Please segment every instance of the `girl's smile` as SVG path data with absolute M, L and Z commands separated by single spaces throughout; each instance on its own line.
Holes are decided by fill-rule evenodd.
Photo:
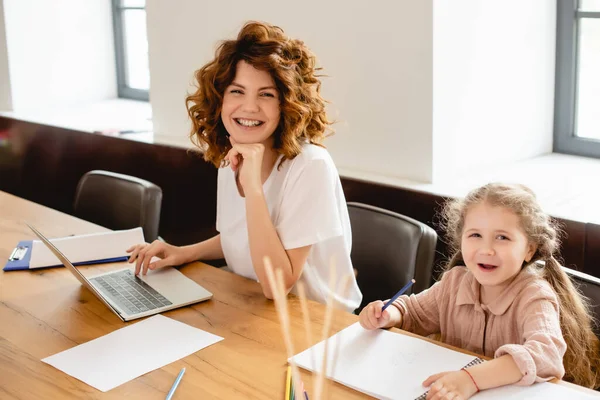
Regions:
M 526 235 L 520 225 L 519 217 L 507 208 L 496 206 L 484 202 L 470 207 L 466 213 L 461 244 L 461 250 L 465 264 L 482 286 L 481 293 L 483 301 L 487 302 L 493 300 L 513 279 L 521 270 L 525 262 L 531 261 L 536 248 L 528 242 Z

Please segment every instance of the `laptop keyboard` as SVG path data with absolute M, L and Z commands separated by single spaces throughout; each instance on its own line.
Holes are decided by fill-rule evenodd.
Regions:
M 124 270 L 118 272 L 89 279 L 95 284 L 93 285 L 123 309 L 127 310 L 133 314 L 141 313 L 173 304 L 172 303 L 139 278 L 133 274 L 131 270 Z

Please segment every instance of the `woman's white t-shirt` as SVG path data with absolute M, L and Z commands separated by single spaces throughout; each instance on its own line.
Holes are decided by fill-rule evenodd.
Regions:
M 305 285 L 308 298 L 325 304 L 329 293 L 330 265 L 335 265 L 337 281 L 333 297 L 337 304 L 350 312 L 356 309 L 362 300 L 362 295 L 356 281 L 350 258 L 351 244 L 351 229 L 347 207 L 337 170 L 327 150 L 313 144 L 303 144 L 301 153 L 292 160 L 285 160 L 279 168 L 281 157 L 277 160 L 270 175 L 263 185 L 264 194 L 270 215 L 283 246 L 287 250 L 312 245 L 300 279 Z M 218 170 L 217 207 L 216 227 L 221 236 L 221 244 L 228 267 L 234 272 L 245 277 L 257 280 L 251 259 L 247 226 L 245 198 L 240 195 L 235 180 L 235 174 L 229 166 Z M 350 286 L 345 293 L 340 283 L 345 275 L 351 276 Z M 295 286 L 291 292 L 296 293 Z

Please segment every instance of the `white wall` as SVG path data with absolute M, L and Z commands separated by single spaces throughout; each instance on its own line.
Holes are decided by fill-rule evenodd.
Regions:
M 338 133 L 326 142 L 342 174 L 389 182 L 399 179 L 439 183 L 469 171 L 551 152 L 552 141 L 556 0 L 384 0 L 377 2 L 305 0 L 299 8 L 290 10 L 290 3 L 278 1 L 208 3 L 195 0 L 147 0 L 151 97 L 156 135 L 185 140 L 190 127 L 184 104 L 185 95 L 192 90 L 193 72 L 212 58 L 219 39 L 234 38 L 245 20 L 264 20 L 282 26 L 290 36 L 303 39 L 316 54 L 329 77 L 323 79 L 323 96 L 332 102 L 328 111 Z M 18 112 L 79 105 L 117 97 L 110 0 L 0 0 L 0 111 L 12 108 Z
M 152 104 L 155 130 L 158 134 L 184 138 L 190 128 L 184 105 L 185 94 L 192 90 L 192 72 L 211 59 L 218 40 L 234 37 L 244 21 L 255 19 L 267 21 L 283 27 L 289 35 L 303 39 L 316 54 L 329 77 L 324 80 L 323 93 L 331 102 L 330 116 L 338 120 L 337 134 L 327 143 L 336 163 L 345 175 L 387 180 L 394 178 L 437 183 L 470 171 L 548 153 L 552 150 L 556 0 L 452 0 L 356 2 L 306 0 L 301 8 L 290 10 L 289 3 L 272 0 L 213 4 L 207 9 L 206 4 L 195 0 L 181 0 L 176 3 L 149 0 L 147 5 Z
M 112 21 L 110 0 L 4 0 L 4 7 L 10 77 L 13 107 L 15 111 L 76 105 L 116 97 L 116 78 Z
M 292 8 L 291 3 L 274 0 L 207 3 L 195 0 L 164 1 L 148 0 L 147 5 L 151 98 L 155 132 L 160 135 L 186 136 L 190 128 L 184 104 L 186 93 L 192 90 L 193 72 L 212 58 L 218 41 L 227 38 L 234 38 L 245 21 L 255 19 L 279 25 L 291 36 L 304 40 L 315 53 L 329 78 L 324 79 L 323 96 L 333 103 L 329 110 L 331 117 L 339 121 L 335 126 L 336 134 L 326 142 L 338 167 L 430 182 L 432 174 L 432 34 L 432 0 L 384 0 L 376 2 L 305 0 L 300 7 Z
M 8 111 L 12 110 L 11 88 L 8 65 L 8 55 L 6 43 L 3 0 L 0 0 L 0 111 Z
M 469 170 L 532 157 L 552 151 L 554 87 L 556 0 L 434 0 L 433 35 L 434 60 L 433 69 L 434 104 L 433 109 L 433 165 L 434 181 L 438 182 Z

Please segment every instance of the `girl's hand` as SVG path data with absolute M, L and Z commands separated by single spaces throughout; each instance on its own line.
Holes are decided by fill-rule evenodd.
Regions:
M 381 300 L 377 300 L 368 304 L 361 312 L 359 315 L 359 322 L 364 329 L 370 330 L 390 327 L 396 325 L 400 319 L 399 311 L 394 307 L 389 307 L 384 311 L 382 313 L 382 308 L 384 304 Z
M 477 391 L 477 389 L 466 371 L 461 370 L 459 371 L 449 371 L 436 374 L 429 377 L 423 382 L 423 386 L 431 386 L 426 398 L 429 400 L 465 400 L 474 395 Z
M 135 275 L 138 275 L 141 271 L 143 275 L 147 274 L 148 269 L 152 270 L 169 266 L 181 265 L 187 261 L 183 249 L 179 247 L 168 244 L 159 240 L 155 240 L 152 244 L 140 244 L 133 246 L 126 250 L 127 252 L 131 254 L 128 261 L 130 263 L 136 262 Z M 153 257 L 157 257 L 161 259 L 153 262 L 151 262 Z
M 232 145 L 232 147 L 224 158 L 228 160 L 233 171 L 238 172 L 239 181 L 245 193 L 257 190 L 262 191 L 262 164 L 265 147 L 262 143 L 248 144 L 238 144 L 231 135 L 229 139 Z

